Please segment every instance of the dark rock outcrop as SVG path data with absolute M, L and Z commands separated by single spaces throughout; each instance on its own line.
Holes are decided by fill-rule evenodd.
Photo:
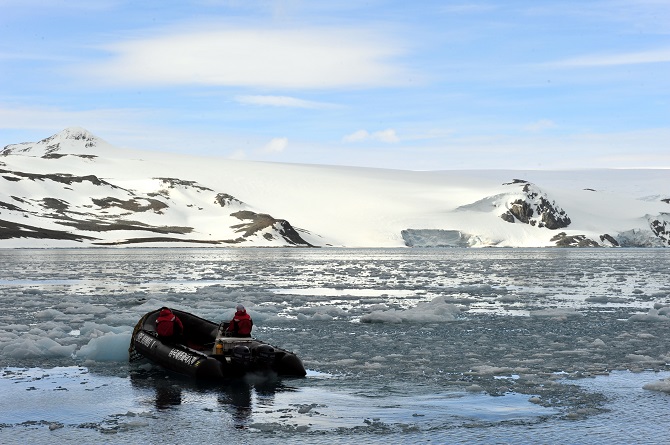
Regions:
M 123 200 L 112 197 L 107 197 L 99 199 L 91 198 L 93 203 L 101 209 L 105 209 L 115 207 L 126 210 L 130 212 L 144 212 L 150 210 L 157 214 L 163 214 L 162 210 L 168 208 L 167 204 L 159 200 L 151 198 L 132 198 L 127 200 Z
M 0 220 L 0 239 L 26 238 L 39 239 L 68 240 L 81 242 L 85 240 L 96 240 L 97 238 L 86 236 L 73 234 L 69 232 L 49 229 L 27 225 L 4 220 Z
M 273 226 L 284 240 L 294 245 L 299 246 L 313 247 L 310 243 L 306 242 L 291 225 L 288 221 L 274 218 L 267 214 L 259 214 L 248 210 L 244 210 L 230 214 L 239 219 L 249 221 L 244 223 L 231 226 L 236 232 L 243 233 L 242 237 L 246 238 L 250 237 L 263 230 Z M 269 240 L 274 238 L 273 234 L 268 232 L 262 236 Z
M 17 182 L 23 179 L 28 179 L 32 181 L 51 181 L 63 184 L 70 185 L 77 183 L 89 182 L 95 186 L 106 185 L 115 188 L 120 188 L 100 179 L 94 175 L 78 176 L 69 174 L 59 173 L 47 174 L 31 173 L 16 171 L 12 171 L 0 169 L 0 173 L 5 174 L 2 178 Z
M 178 178 L 174 178 L 158 177 L 159 178 L 153 178 L 159 180 L 163 183 L 169 188 L 175 188 L 180 186 L 182 187 L 194 189 L 198 191 L 214 191 L 210 188 L 206 187 L 199 184 L 195 181 L 187 180 L 183 180 Z
M 237 204 L 242 206 L 243 202 L 228 194 L 224 193 L 218 193 L 215 198 L 215 203 L 221 206 L 222 207 L 230 206 L 232 204 Z
M 612 246 L 615 247 L 619 247 L 620 245 L 618 241 L 615 238 L 608 234 L 604 234 L 599 236 L 602 243 L 608 243 Z
M 553 230 L 569 227 L 571 221 L 566 212 L 562 209 L 542 191 L 533 184 L 516 178 L 513 183 L 508 183 L 503 185 L 522 185 L 522 197 L 507 203 L 507 211 L 499 216 L 504 220 L 511 223 L 518 221 L 532 226 L 543 227 Z
M 551 238 L 551 241 L 556 243 L 556 247 L 600 247 L 600 245 L 595 241 L 588 238 L 584 235 L 567 235 L 564 231 Z
M 670 246 L 670 214 L 662 213 L 658 217 L 654 218 L 650 218 L 650 227 L 652 231 L 665 245 Z

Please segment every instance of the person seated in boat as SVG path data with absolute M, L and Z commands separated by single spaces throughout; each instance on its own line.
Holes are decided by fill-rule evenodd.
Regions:
M 183 334 L 184 328 L 182 323 L 178 316 L 176 316 L 168 307 L 163 307 L 156 321 L 156 331 L 160 340 L 172 343 L 183 343 Z
M 238 304 L 236 308 L 236 312 L 233 318 L 229 323 L 226 332 L 226 336 L 241 337 L 251 337 L 251 332 L 253 325 L 253 321 L 242 304 Z

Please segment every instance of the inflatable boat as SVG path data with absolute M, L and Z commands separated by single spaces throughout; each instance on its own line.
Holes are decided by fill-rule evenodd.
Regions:
M 224 335 L 228 322 L 218 323 L 212 322 L 187 312 L 172 309 L 173 313 L 182 321 L 184 328 L 183 336 L 176 343 L 160 339 L 156 332 L 156 322 L 161 308 L 144 315 L 135 326 L 129 350 L 131 362 L 143 356 L 171 371 L 201 380 L 214 380 L 230 378 L 238 378 L 250 373 L 256 373 L 280 376 L 303 377 L 307 374 L 303 363 L 294 353 L 271 345 L 253 338 L 228 337 Z

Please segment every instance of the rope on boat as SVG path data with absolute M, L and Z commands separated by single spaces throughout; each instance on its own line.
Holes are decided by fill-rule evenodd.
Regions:
M 144 324 L 146 318 L 149 314 L 147 313 L 140 319 L 134 328 L 131 338 L 129 348 L 128 350 L 129 354 L 129 362 L 135 362 L 145 357 L 137 351 L 134 345 L 134 339 L 137 334 L 142 328 Z

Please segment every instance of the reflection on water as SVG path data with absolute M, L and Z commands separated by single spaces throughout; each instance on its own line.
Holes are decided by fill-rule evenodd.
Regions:
M 237 429 L 268 430 L 282 429 L 308 431 L 327 431 L 383 425 L 387 428 L 408 423 L 423 424 L 422 428 L 450 424 L 454 426 L 473 421 L 492 422 L 522 420 L 533 423 L 538 418 L 556 412 L 528 403 L 528 396 L 516 395 L 495 398 L 482 394 L 452 393 L 409 397 L 405 395 L 374 397 L 358 395 L 349 388 L 322 387 L 323 376 L 289 380 L 262 379 L 232 380 L 217 385 L 197 383 L 156 369 L 149 371 L 130 371 L 128 379 L 93 372 L 81 367 L 47 369 L 3 368 L 0 388 L 4 396 L 0 402 L 0 409 L 12 415 L 3 415 L 4 428 L 19 428 L 29 422 L 42 421 L 47 427 L 52 424 L 64 428 L 77 429 L 84 425 L 99 432 L 122 432 L 140 416 L 149 423 L 191 418 L 195 414 L 203 426 L 220 430 L 223 424 Z M 17 408 L 9 409 L 8 400 Z
M 496 398 L 483 393 L 456 392 L 415 395 L 384 393 L 361 395 L 356 388 L 333 387 L 329 378 L 313 374 L 305 379 L 252 381 L 232 380 L 221 385 L 203 385 L 155 370 L 149 371 L 131 371 L 128 378 L 93 372 L 81 367 L 47 369 L 3 368 L 0 372 L 0 410 L 3 414 L 0 426 L 0 444 L 51 443 L 78 440 L 83 443 L 147 443 L 141 438 L 152 437 L 151 443 L 174 443 L 178 430 L 189 436 L 181 439 L 193 442 L 208 442 L 225 436 L 232 440 L 249 440 L 248 432 L 256 432 L 255 443 L 345 443 L 363 438 L 370 443 L 399 440 L 459 443 L 528 443 L 542 437 L 562 437 L 568 443 L 581 443 L 584 438 L 578 427 L 585 427 L 593 433 L 588 440 L 593 443 L 609 443 L 630 429 L 643 442 L 658 443 L 668 411 L 668 395 L 640 389 L 645 383 L 668 377 L 669 373 L 617 373 L 579 383 L 607 395 L 609 409 L 603 414 L 592 416 L 576 424 L 558 411 L 533 404 L 527 395 L 510 393 Z
M 219 403 L 223 406 L 224 410 L 230 412 L 235 428 L 245 428 L 248 424 L 252 417 L 252 389 L 250 385 L 244 382 L 240 382 L 237 384 L 224 386 L 218 398 Z
M 130 380 L 132 388 L 146 395 L 153 394 L 151 403 L 158 411 L 176 409 L 183 404 L 192 404 L 197 400 L 201 402 L 205 411 L 213 412 L 219 410 L 229 416 L 234 427 L 240 429 L 248 428 L 260 413 L 268 413 L 275 409 L 275 399 L 277 394 L 299 391 L 296 387 L 290 386 L 284 381 L 271 378 L 250 376 L 245 379 L 233 379 L 218 383 L 196 382 L 171 373 L 167 374 L 157 368 L 149 372 L 139 371 L 130 372 Z M 215 399 L 216 405 L 210 403 Z
M 181 405 L 182 401 L 182 391 L 180 386 L 176 385 L 158 385 L 155 387 L 156 391 L 155 406 L 159 409 L 167 409 L 173 406 Z

